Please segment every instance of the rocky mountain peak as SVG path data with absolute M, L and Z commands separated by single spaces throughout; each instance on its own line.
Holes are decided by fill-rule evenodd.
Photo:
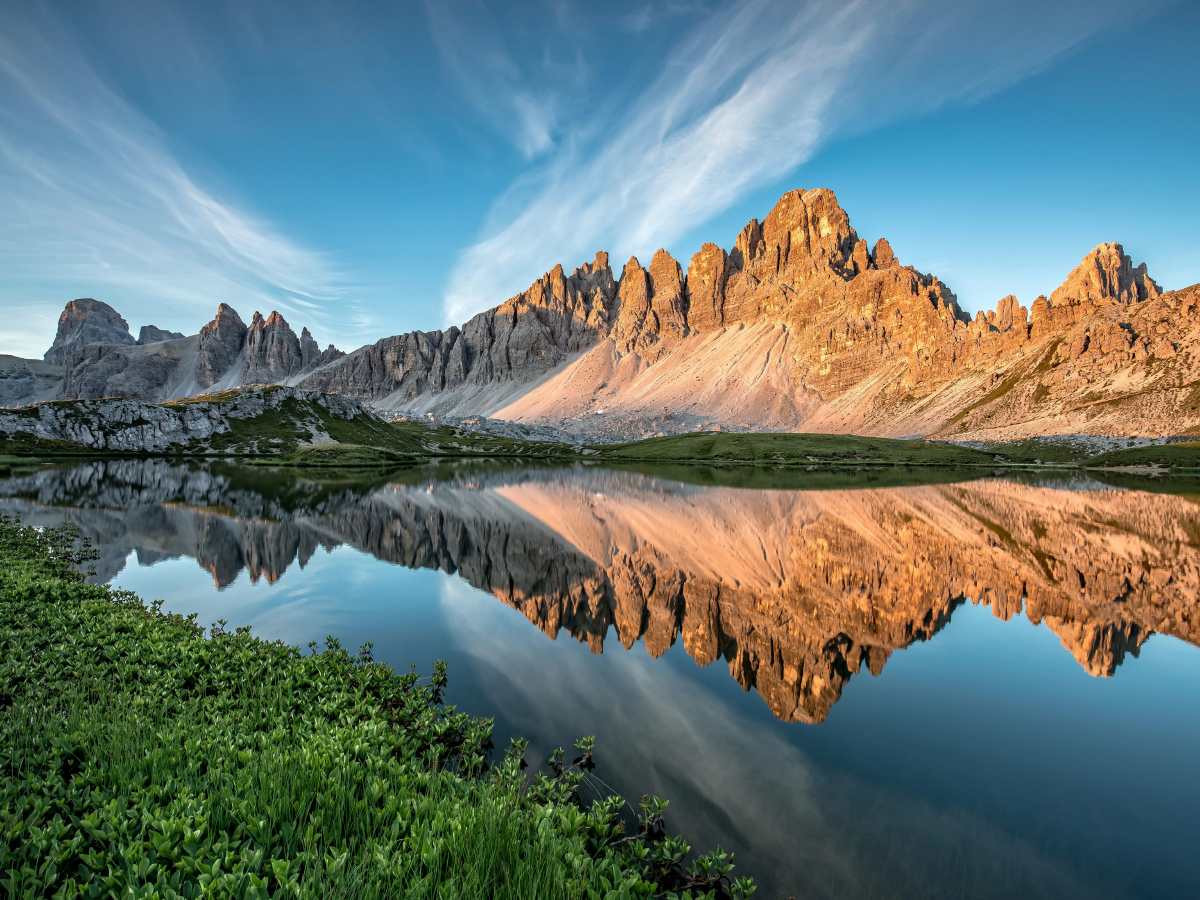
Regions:
M 1108 301 L 1127 304 L 1160 296 L 1161 289 L 1148 274 L 1145 262 L 1134 268 L 1130 257 L 1124 253 L 1121 243 L 1101 243 L 1085 256 L 1080 265 L 1073 269 L 1064 283 L 1050 295 L 1048 303 L 1050 307 L 1081 305 L 1093 306 Z
M 889 242 L 884 237 L 877 240 L 871 255 L 871 259 L 873 264 L 876 269 L 882 270 L 900 265 L 894 254 Z
M 822 188 L 804 192 L 803 199 L 808 212 L 810 241 L 813 257 L 822 256 L 834 264 L 841 265 L 848 259 L 859 237 L 850 225 L 848 213 L 841 208 L 833 191 Z
M 102 343 L 125 345 L 133 345 L 135 341 L 129 330 L 127 321 L 109 305 L 91 298 L 82 298 L 68 302 L 60 316 L 56 336 L 51 346 L 44 356 L 44 361 L 57 365 L 65 365 L 76 348 L 87 344 Z
M 757 218 L 753 218 L 743 229 L 735 239 L 734 248 L 729 255 L 731 263 L 736 269 L 744 269 L 765 251 L 765 244 L 762 239 L 762 232 L 760 224 Z
M 597 336 L 607 330 L 611 310 L 617 294 L 618 286 L 613 277 L 607 252 L 599 251 L 592 262 L 576 268 L 572 274 L 571 281 L 581 297 L 581 305 L 576 315 L 583 318 L 585 329 Z
M 687 301 L 684 284 L 684 276 L 681 266 L 665 249 L 659 249 L 653 256 L 648 273 L 652 291 L 651 310 L 654 317 L 653 325 L 661 337 L 680 339 L 688 334 L 687 315 Z
M 688 294 L 688 323 L 691 329 L 700 332 L 712 331 L 723 326 L 723 302 L 726 284 L 731 265 L 729 256 L 724 249 L 709 241 L 692 257 L 688 267 L 686 286 Z
M 239 379 L 243 384 L 256 383 L 276 383 L 301 372 L 304 367 L 304 358 L 300 341 L 279 311 L 273 311 L 265 320 L 257 310 L 245 338 L 245 356 Z
M 235 329 L 239 327 L 244 328 L 246 327 L 243 321 L 235 309 L 225 303 L 220 303 L 215 317 L 206 327 L 213 328 L 219 330 L 229 328 Z M 203 328 L 201 333 L 204 333 Z
M 751 276 L 755 283 L 782 276 L 789 269 L 791 276 L 803 278 L 815 272 L 827 272 L 843 279 L 851 278 L 870 267 L 871 259 L 850 224 L 848 215 L 840 206 L 834 193 L 825 188 L 807 191 L 793 190 L 785 194 L 761 223 L 755 218 L 739 234 L 728 257 L 729 268 Z M 750 321 L 765 311 L 762 303 L 747 303 L 748 298 L 740 298 L 734 315 L 724 314 L 724 321 Z M 753 286 L 749 281 L 735 286 L 734 294 L 743 294 Z M 711 268 L 715 259 L 710 250 L 704 264 Z M 707 302 L 701 320 L 707 321 Z
M 1033 303 L 1030 312 L 1034 336 L 1058 329 L 1066 328 L 1083 319 L 1102 305 L 1110 303 L 1127 306 L 1160 296 L 1162 292 L 1148 273 L 1144 263 L 1135 268 L 1119 243 L 1102 243 L 1088 253 L 1062 284 L 1047 298 L 1041 295 Z
M 204 388 L 211 387 L 228 371 L 241 352 L 248 329 L 236 311 L 225 303 L 221 303 L 214 319 L 203 327 L 200 332 L 196 376 L 198 384 Z
M 598 251 L 593 262 L 589 263 L 585 263 L 574 271 L 573 277 L 579 277 L 595 275 L 603 272 L 607 272 L 611 278 L 611 271 L 609 267 L 609 257 L 607 252 L 603 251 Z
M 303 368 L 307 370 L 315 366 L 320 356 L 320 350 L 319 346 L 307 328 L 303 327 L 300 337 L 300 343 Z
M 1019 306 L 1018 301 L 1015 295 L 1008 295 L 1000 300 L 995 311 L 989 311 L 986 316 L 987 322 L 1001 332 L 1006 332 L 1017 326 L 1024 326 L 1027 322 L 1027 309 L 1023 306 Z
M 610 334 L 620 352 L 627 353 L 645 349 L 651 342 L 646 332 L 646 322 L 651 313 L 652 289 L 648 274 L 635 256 L 631 256 L 624 268 L 619 284 L 617 298 L 614 308 L 615 320 Z

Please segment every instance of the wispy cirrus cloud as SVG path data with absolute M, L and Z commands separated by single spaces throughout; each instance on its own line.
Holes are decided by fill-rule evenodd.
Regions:
M 667 55 L 656 78 L 619 117 L 605 123 L 589 119 L 558 126 L 562 135 L 541 166 L 520 179 L 500 203 L 485 236 L 463 252 L 450 276 L 444 302 L 447 321 L 458 322 L 520 290 L 557 261 L 572 264 L 590 257 L 598 248 L 613 251 L 615 261 L 665 245 L 732 205 L 748 192 L 782 177 L 810 158 L 824 142 L 953 103 L 973 102 L 1029 75 L 1091 35 L 1137 13 L 1148 5 L 1110 0 L 999 4 L 953 0 L 860 0 L 839 4 L 811 1 L 793 4 L 751 0 L 713 8 Z M 495 83 L 498 104 L 506 87 Z
M 455 77 L 464 93 L 484 116 L 502 133 L 506 134 L 528 160 L 553 147 L 557 116 L 557 99 L 554 90 L 536 87 L 524 77 L 514 59 L 499 40 L 500 30 L 482 0 L 424 0 L 432 36 L 443 62 Z
M 0 217 L 0 266 L 5 274 L 5 293 L 17 293 L 22 284 L 57 287 L 104 298 L 118 306 L 135 327 L 146 322 L 192 331 L 210 316 L 218 302 L 229 302 L 245 314 L 257 307 L 304 315 L 304 325 L 324 321 L 327 304 L 343 295 L 342 278 L 328 257 L 298 245 L 267 222 L 204 187 L 184 169 L 157 128 L 89 66 L 85 50 L 45 9 L 9 7 L 0 16 Z M 44 315 L 25 321 L 19 316 L 6 330 L 5 351 L 34 356 L 46 342 Z

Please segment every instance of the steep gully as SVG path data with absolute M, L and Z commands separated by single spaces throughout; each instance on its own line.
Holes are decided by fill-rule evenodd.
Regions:
M 133 549 L 143 565 L 167 557 L 193 556 L 221 587 L 245 571 L 274 583 L 295 560 L 303 567 L 318 548 L 347 544 L 387 562 L 454 573 L 520 612 L 553 640 L 563 630 L 599 654 L 611 627 L 625 649 L 640 639 L 655 658 L 679 640 L 700 666 L 723 658 L 739 685 L 756 689 L 779 719 L 819 723 L 826 718 L 848 680 L 864 668 L 878 676 L 892 652 L 933 637 L 968 598 L 1006 621 L 1019 613 L 1051 629 L 1086 672 L 1108 677 L 1156 631 L 1200 645 L 1200 508 L 1182 497 L 1121 490 L 1041 487 L 1001 480 L 889 489 L 801 492 L 697 488 L 635 475 L 592 470 L 464 477 L 418 485 L 328 490 L 300 482 L 274 500 L 237 486 L 231 474 L 152 461 L 110 461 L 4 481 L 0 509 L 22 512 L 28 522 L 48 523 L 65 516 L 78 524 L 104 552 L 98 578 L 114 578 Z
M 250 383 L 282 383 L 345 394 L 380 409 L 414 414 L 479 415 L 561 427 L 599 437 L 627 437 L 705 427 L 997 439 L 1061 433 L 1165 436 L 1199 429 L 1200 286 L 1166 293 L 1114 243 L 1097 245 L 1056 290 L 1025 308 L 1011 295 L 971 320 L 939 278 L 902 265 L 885 239 L 868 248 L 830 190 L 789 191 L 761 223 L 752 219 L 727 251 L 709 242 L 692 257 L 686 269 L 661 249 L 646 267 L 632 257 L 615 280 L 606 252 L 568 274 L 557 265 L 527 290 L 455 328 L 390 336 L 348 354 L 318 347 L 305 330 L 299 338 L 277 312 L 246 325 L 226 304 L 199 335 L 137 345 L 117 312 L 93 300 L 69 303 L 45 363 L 63 366 L 61 387 L 32 361 L 8 362 L 0 375 L 0 399 L 114 396 L 159 400 Z M 163 334 L 147 326 L 144 340 Z

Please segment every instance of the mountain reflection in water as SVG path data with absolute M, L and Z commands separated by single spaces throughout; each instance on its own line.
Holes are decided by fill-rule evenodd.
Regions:
M 1050 628 L 1088 674 L 1107 677 L 1155 631 L 1200 645 L 1200 506 L 1183 497 L 1117 489 L 1063 490 L 994 478 L 958 484 L 854 490 L 770 491 L 696 487 L 641 475 L 588 468 L 410 478 L 411 484 L 317 482 L 282 473 L 228 466 L 196 467 L 153 461 L 105 461 L 11 478 L 3 483 L 4 507 L 39 525 L 69 517 L 103 551 L 96 578 L 111 581 L 133 550 L 142 564 L 169 557 L 193 556 L 222 588 L 243 571 L 273 583 L 296 560 L 302 568 L 317 550 L 347 544 L 390 563 L 451 572 L 517 610 L 552 639 L 563 630 L 599 654 L 611 627 L 627 650 L 639 639 L 656 659 L 681 638 L 687 653 L 703 666 L 722 658 L 741 687 L 757 690 L 777 717 L 786 721 L 823 722 L 850 678 L 865 669 L 878 676 L 893 651 L 933 637 L 965 600 L 985 604 L 1003 621 L 1019 613 Z

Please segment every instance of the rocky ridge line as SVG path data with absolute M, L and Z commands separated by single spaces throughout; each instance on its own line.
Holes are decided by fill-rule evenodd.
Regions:
M 1143 265 L 1135 267 L 1119 244 L 1099 244 L 1049 297 L 1038 297 L 1029 310 L 1010 295 L 971 320 L 942 281 L 902 264 L 885 238 L 870 248 L 856 233 L 830 190 L 788 192 L 762 222 L 751 220 L 728 251 L 705 243 L 685 270 L 663 249 L 645 267 L 632 257 L 616 280 L 603 253 L 568 276 L 558 266 L 511 300 L 446 331 L 414 332 L 380 340 L 300 381 L 307 386 L 352 394 L 379 407 L 404 413 L 454 417 L 476 415 L 566 429 L 595 439 L 639 437 L 715 426 L 735 430 L 796 430 L 997 439 L 1051 433 L 1143 433 L 1177 420 L 1176 434 L 1200 425 L 1184 390 L 1197 380 L 1196 288 L 1164 296 Z M 1128 412 L 1097 403 L 1129 398 Z
M 395 335 L 345 355 L 331 346 L 322 352 L 306 328 L 298 338 L 278 311 L 247 324 L 226 304 L 196 337 L 135 345 L 124 321 L 107 305 L 81 300 L 67 305 L 51 355 L 66 368 L 59 397 L 119 396 L 156 401 L 255 383 L 278 383 L 346 394 L 387 412 L 454 419 L 477 417 L 556 429 L 598 442 L 701 429 L 802 431 L 965 440 L 1005 440 L 1052 433 L 1168 437 L 1200 431 L 1200 286 L 1163 294 L 1143 264 L 1135 267 L 1119 243 L 1103 243 L 1090 252 L 1057 289 L 1026 307 L 1011 295 L 971 319 L 939 278 L 902 264 L 885 238 L 868 248 L 830 190 L 788 191 L 762 221 L 753 218 L 726 249 L 706 242 L 685 267 L 660 249 L 645 267 L 633 256 L 615 279 L 606 252 L 569 274 L 557 265 L 522 293 L 454 328 Z M 46 399 L 51 375 L 14 367 L 4 397 L 29 388 L 22 400 Z

